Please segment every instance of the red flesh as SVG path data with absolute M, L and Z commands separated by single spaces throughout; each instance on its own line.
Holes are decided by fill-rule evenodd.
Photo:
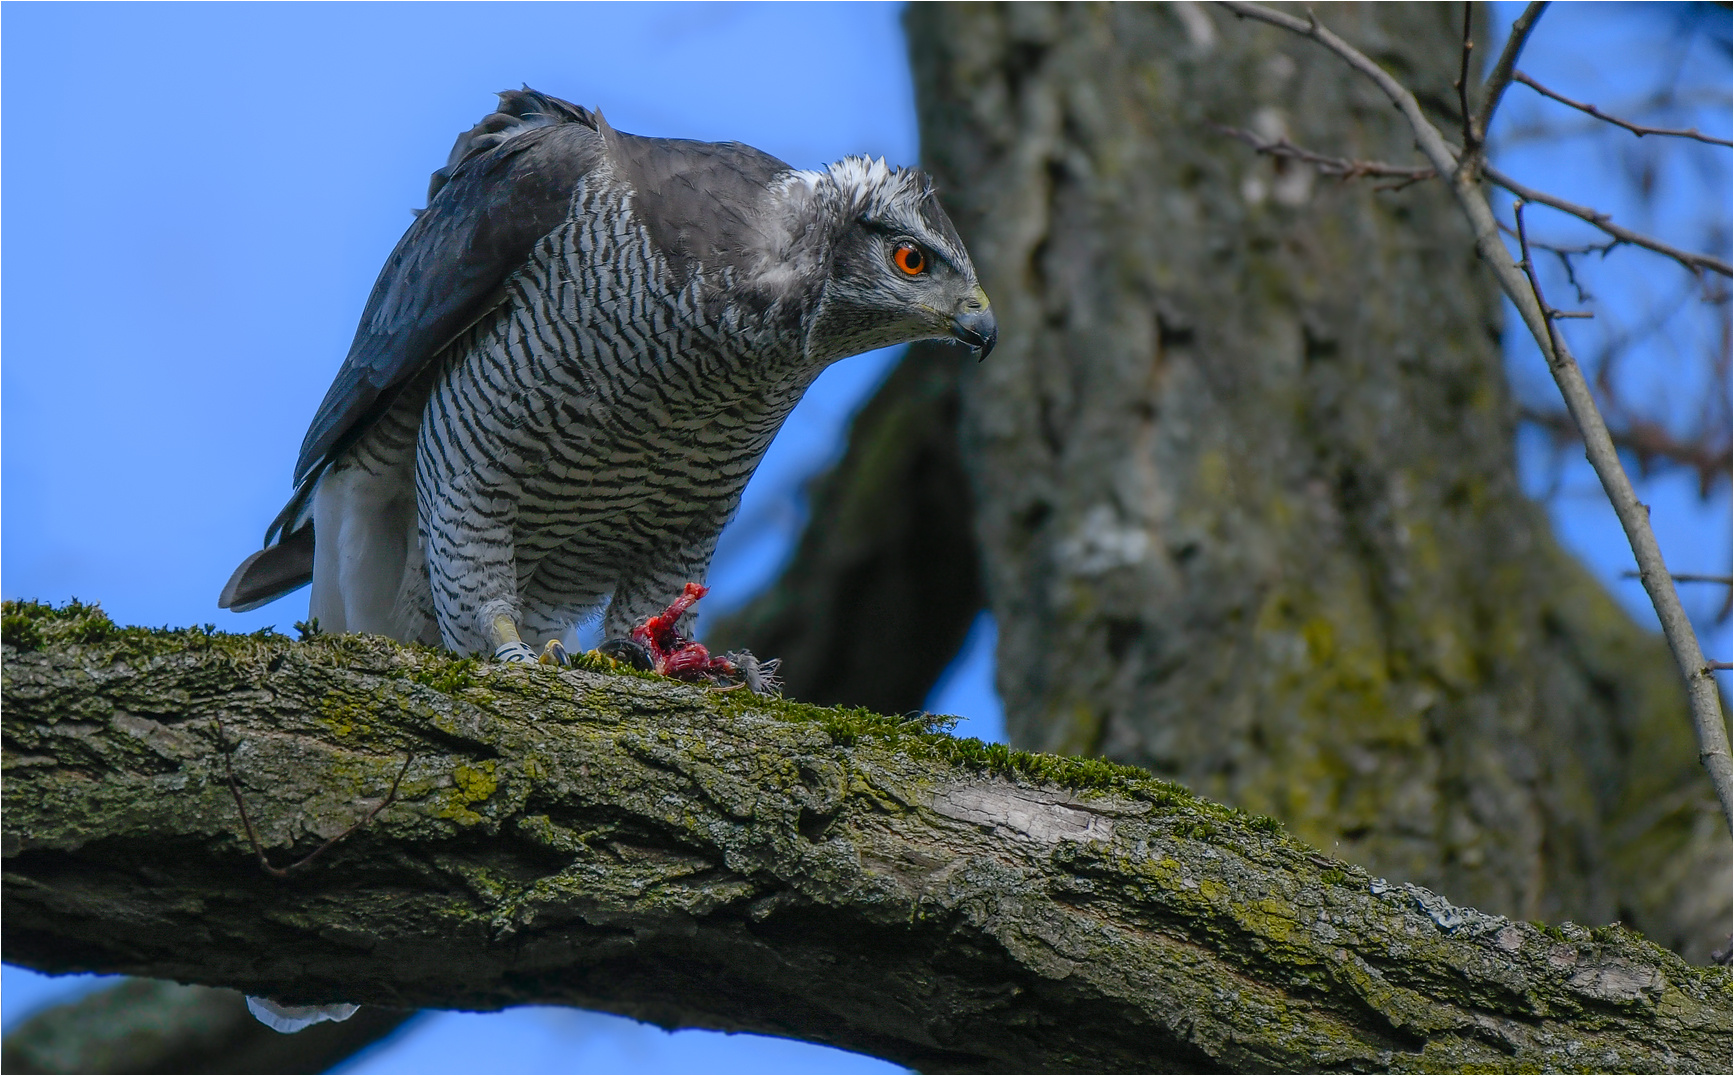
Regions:
M 690 582 L 685 585 L 681 594 L 662 613 L 649 617 L 631 631 L 631 637 L 650 651 L 657 673 L 682 680 L 701 680 L 716 676 L 737 676 L 738 668 L 726 658 L 711 656 L 703 644 L 684 638 L 675 627 L 679 618 L 708 593 L 708 587 Z

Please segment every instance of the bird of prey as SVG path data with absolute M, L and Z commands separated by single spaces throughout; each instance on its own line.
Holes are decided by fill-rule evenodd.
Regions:
M 800 170 L 747 145 L 635 136 L 613 130 L 600 113 L 527 89 L 499 94 L 499 108 L 461 136 L 430 184 L 428 201 L 387 261 L 372 291 L 348 355 L 311 424 L 294 471 L 294 494 L 266 533 L 266 546 L 239 565 L 218 600 L 223 609 L 250 610 L 312 582 L 310 613 L 323 631 L 372 633 L 529 662 L 605 602 L 604 636 L 683 644 L 670 625 L 698 594 L 719 533 L 779 426 L 827 364 L 870 349 L 926 338 L 954 338 L 986 354 L 996 342 L 995 320 L 968 254 L 923 172 L 854 156 L 818 170 Z

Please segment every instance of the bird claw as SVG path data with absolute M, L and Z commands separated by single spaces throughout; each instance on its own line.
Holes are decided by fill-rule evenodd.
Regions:
M 755 694 L 777 695 L 781 686 L 776 674 L 780 659 L 761 661 L 748 651 L 738 650 L 714 657 L 704 645 L 684 636 L 675 626 L 682 615 L 707 593 L 707 588 L 691 582 L 663 612 L 647 618 L 631 630 L 631 638 L 610 638 L 582 656 L 610 668 L 649 671 L 683 681 L 710 684 L 713 690 L 726 691 L 745 688 Z M 525 643 L 515 640 L 501 644 L 494 652 L 494 660 L 505 663 L 534 664 L 563 668 L 576 662 L 558 639 L 547 641 L 539 655 Z

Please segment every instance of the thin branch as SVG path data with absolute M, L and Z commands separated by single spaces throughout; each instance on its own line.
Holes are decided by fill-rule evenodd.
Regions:
M 1545 251 L 1555 255 L 1576 293 L 1579 302 L 1589 302 L 1593 298 L 1578 277 L 1574 257 L 1590 254 L 1601 254 L 1604 258 L 1623 243 L 1617 239 L 1611 239 L 1604 243 L 1568 246 L 1532 240 L 1531 244 L 1534 249 Z M 1498 225 L 1500 231 L 1515 238 L 1516 232 L 1500 221 Z
M 1481 107 L 1476 114 L 1472 126 L 1478 144 L 1484 142 L 1494 114 L 1513 76 L 1517 60 L 1537 22 L 1548 5 L 1544 0 L 1529 3 L 1524 11 L 1514 22 L 1505 47 L 1483 87 Z
M 1591 254 L 1599 254 L 1605 256 L 1623 244 L 1623 240 L 1613 239 L 1597 244 L 1587 243 L 1569 246 L 1531 239 L 1531 246 L 1535 249 L 1555 254 L 1563 259 L 1568 257 Z M 1501 232 L 1515 239 L 1517 235 L 1516 230 L 1499 221 L 1498 227 Z
M 1734 587 L 1734 576 L 1722 574 L 1688 573 L 1676 572 L 1670 574 L 1676 582 L 1689 583 L 1708 583 Z M 1639 573 L 1634 570 L 1628 570 L 1621 573 L 1621 578 L 1639 578 Z
M 1632 453 L 1637 457 L 1641 473 L 1649 473 L 1655 460 L 1662 460 L 1690 469 L 1697 474 L 1701 492 L 1707 494 L 1718 478 L 1726 479 L 1734 459 L 1734 453 L 1728 443 L 1716 445 L 1684 440 L 1673 436 L 1660 424 L 1642 420 L 1629 420 L 1625 428 L 1610 428 L 1610 435 L 1615 445 Z M 1562 436 L 1575 436 L 1580 433 L 1569 415 L 1525 407 L 1520 409 L 1520 418 Z
M 1602 123 L 1586 115 L 1574 113 L 1569 121 L 1545 119 L 1539 116 L 1516 121 L 1501 131 L 1500 144 L 1507 149 L 1519 144 L 1586 136 L 1605 130 Z M 1638 113 L 1673 107 L 1704 107 L 1726 111 L 1734 104 L 1734 97 L 1727 93 L 1656 92 L 1631 102 L 1630 109 Z
M 1266 139 L 1251 131 L 1220 124 L 1211 124 L 1215 129 L 1247 144 L 1261 154 L 1283 159 L 1295 160 L 1315 166 L 1321 173 L 1340 177 L 1344 181 L 1369 176 L 1401 178 L 1411 182 L 1433 178 L 1438 174 L 1431 166 L 1402 166 L 1384 162 L 1326 156 L 1296 145 L 1285 138 L 1272 140 Z
M 1658 423 L 1632 419 L 1624 429 L 1610 429 L 1610 435 L 1615 445 L 1636 454 L 1641 471 L 1647 473 L 1652 463 L 1659 459 L 1691 469 L 1698 475 L 1701 489 L 1707 491 L 1718 477 L 1726 477 L 1734 460 L 1734 453 L 1728 444 L 1708 445 L 1675 437 Z M 1577 435 L 1579 431 L 1569 415 L 1525 407 L 1519 410 L 1522 419 L 1561 435 Z
M 1472 34 L 1472 23 L 1473 7 L 1470 0 L 1465 0 L 1463 7 L 1463 27 L 1460 72 L 1454 86 L 1458 93 L 1464 145 L 1468 151 L 1475 152 L 1480 148 L 1481 140 L 1474 129 L 1473 116 L 1468 103 L 1468 87 L 1469 71 L 1474 45 Z
M 1404 115 L 1422 151 L 1440 174 L 1452 176 L 1452 192 L 1475 232 L 1477 249 L 1548 359 L 1548 366 L 1584 441 L 1587 455 L 1628 537 L 1646 589 L 1687 687 L 1701 759 L 1722 805 L 1726 822 L 1734 829 L 1734 772 L 1719 690 L 1673 584 L 1649 520 L 1649 508 L 1639 502 L 1581 369 L 1546 314 L 1538 297 L 1499 236 L 1497 223 L 1474 175 L 1458 167 L 1458 158 L 1436 127 L 1426 118 L 1413 94 L 1385 70 L 1323 26 L 1309 11 L 1306 21 L 1252 3 L 1228 2 L 1223 5 L 1238 15 L 1274 25 L 1315 41 L 1374 82 Z M 1505 50 L 1516 60 L 1512 42 Z M 1525 16 L 1540 13 L 1534 4 Z
M 1582 219 L 1621 241 L 1645 248 L 1673 259 L 1692 271 L 1707 269 L 1725 276 L 1734 276 L 1734 267 L 1727 262 L 1708 255 L 1684 251 L 1614 223 L 1611 216 L 1526 186 L 1490 166 L 1485 166 L 1482 172 L 1490 181 L 1528 202 L 1538 203 Z
M 1636 136 L 1654 135 L 1686 138 L 1709 144 L 1734 148 L 1734 141 L 1706 135 L 1694 128 L 1682 129 L 1666 128 L 1641 125 L 1601 111 L 1593 104 L 1576 101 L 1542 85 L 1523 73 L 1517 71 L 1512 78 L 1545 96 L 1604 121 L 1632 132 Z
M 1549 351 L 1557 355 L 1562 346 L 1554 320 L 1559 316 L 1557 311 L 1548 304 L 1544 297 L 1537 279 L 1531 255 L 1523 217 L 1524 202 L 1520 200 L 1513 204 L 1513 210 L 1522 259 L 1518 264 L 1523 271 L 1535 300 L 1546 322 L 1549 338 Z

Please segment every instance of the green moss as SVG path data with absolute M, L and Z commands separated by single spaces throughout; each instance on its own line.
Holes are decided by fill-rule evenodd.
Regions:
M 97 604 L 87 604 L 74 599 L 57 609 L 50 604 L 34 601 L 6 601 L 0 613 L 0 627 L 4 643 L 20 650 L 35 650 L 50 642 L 93 644 L 110 641 L 120 635 L 121 631 Z
M 0 617 L 0 643 L 25 652 L 36 650 L 40 648 L 44 640 L 35 618 L 23 612 L 14 611 L 14 607 L 21 603 L 6 602 L 7 609 Z
M 436 816 L 454 821 L 462 825 L 473 825 L 483 822 L 483 817 L 470 806 L 488 800 L 498 790 L 497 766 L 495 761 L 490 759 L 473 766 L 460 764 L 453 770 L 453 788 L 442 797 L 445 801 L 438 808 Z
M 572 655 L 570 661 L 573 667 L 588 671 L 614 675 L 621 675 L 649 681 L 670 681 L 672 678 L 662 676 L 652 671 L 640 670 L 626 664 L 596 653 L 587 651 Z
M 0 615 L 4 619 L 5 641 L 21 650 L 43 648 L 54 643 L 100 647 L 105 650 L 104 660 L 153 657 L 164 654 L 193 652 L 232 658 L 256 657 L 266 648 L 286 641 L 270 627 L 247 635 L 219 632 L 214 624 L 180 628 L 118 627 L 97 604 L 87 604 L 74 599 L 61 606 L 33 601 L 6 601 Z
M 411 675 L 411 679 L 445 694 L 450 695 L 474 686 L 477 681 L 474 673 L 479 663 L 475 658 L 454 658 L 442 654 L 425 663 Z
M 1246 816 L 1244 820 L 1248 827 L 1257 831 L 1273 834 L 1282 833 L 1283 827 L 1280 821 L 1270 816 L 1259 814 L 1251 814 Z
M 1205 841 L 1214 841 L 1219 835 L 1219 829 L 1208 821 L 1195 819 L 1184 823 L 1176 830 L 1180 835 L 1194 840 Z
M 1242 926 L 1252 933 L 1278 943 L 1286 942 L 1295 928 L 1297 913 L 1293 906 L 1273 898 L 1265 898 L 1253 902 L 1233 904 L 1231 909 Z
M 819 725 L 839 747 L 866 741 L 890 746 L 918 759 L 939 761 L 968 769 L 1085 791 L 1121 792 L 1161 806 L 1202 804 L 1186 788 L 1154 777 L 1142 769 L 1100 759 L 1028 752 L 993 743 L 950 735 L 958 718 L 940 715 L 887 716 L 866 709 L 830 708 L 732 691 L 718 700 L 724 716 L 764 714 L 791 721 Z M 1226 815 L 1228 809 L 1210 806 Z

